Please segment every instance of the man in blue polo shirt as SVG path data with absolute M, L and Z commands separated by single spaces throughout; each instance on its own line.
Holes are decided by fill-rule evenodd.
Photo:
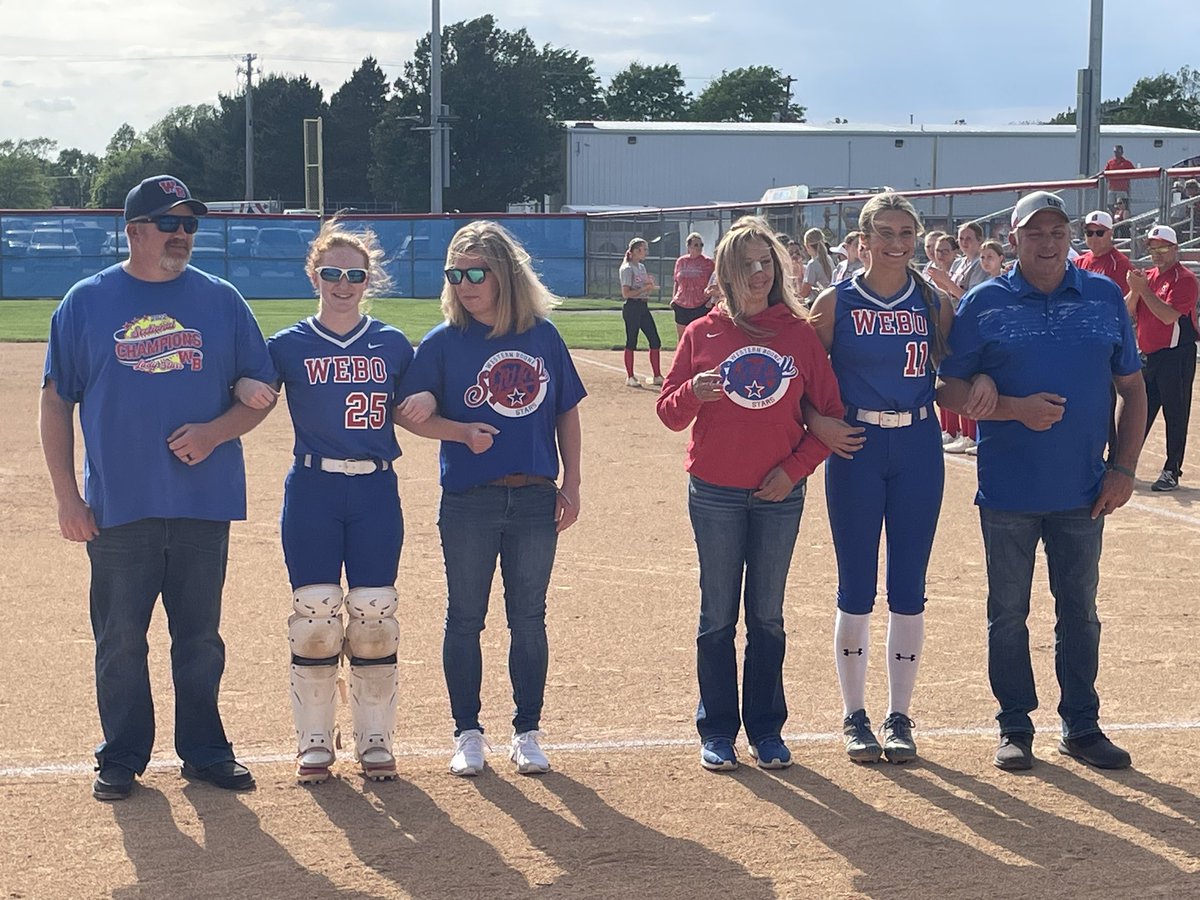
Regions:
M 1035 555 L 1039 539 L 1044 545 L 1057 613 L 1055 654 L 1061 697 L 1058 710 L 1063 726 L 1058 751 L 1101 768 L 1128 768 L 1130 755 L 1110 742 L 1098 725 L 1099 700 L 1095 690 L 1101 629 L 1095 608 L 1104 517 L 1129 501 L 1144 432 L 1146 396 L 1135 339 L 1121 292 L 1110 279 L 1066 264 L 1072 228 L 1061 198 L 1044 191 L 1023 196 L 1014 209 L 1010 237 L 1019 261 L 1010 273 L 973 289 L 962 301 L 951 337 L 951 354 L 940 366 L 939 404 L 983 421 L 979 424 L 977 504 L 980 510 L 989 585 L 987 606 L 990 683 L 999 704 L 1000 743 L 993 762 L 1003 770 L 1029 769 L 1033 764 L 1033 724 L 1029 714 L 1038 706 L 1029 651 L 1028 616 Z M 999 395 L 994 412 L 980 417 L 967 401 L 971 378 L 990 376 Z M 1119 395 L 1116 449 L 1107 468 L 1104 461 L 1110 411 L 1110 383 Z
M 41 395 L 40 435 L 57 502 L 60 530 L 66 539 L 86 543 L 91 565 L 90 612 L 96 644 L 96 689 L 103 740 L 96 751 L 99 772 L 92 793 L 99 800 L 123 800 L 150 760 L 155 727 L 147 660 L 147 632 L 156 600 L 161 594 L 172 638 L 171 658 L 175 697 L 175 744 L 184 777 L 231 790 L 253 787 L 253 776 L 236 761 L 218 712 L 218 690 L 224 667 L 224 645 L 218 633 L 230 521 L 246 516 L 245 472 L 239 437 L 261 422 L 268 410 L 254 411 L 232 399 L 232 384 L 243 375 L 272 383 L 276 378 L 261 332 L 243 298 L 232 285 L 188 265 L 198 221 L 208 211 L 176 177 L 163 175 L 146 179 L 129 192 L 124 206 L 130 258 L 72 286 L 53 316 Z M 85 446 L 84 491 L 81 497 L 75 475 L 73 417 L 77 404 Z

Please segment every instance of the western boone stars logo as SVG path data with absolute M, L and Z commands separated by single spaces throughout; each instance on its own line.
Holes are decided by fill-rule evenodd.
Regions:
M 155 314 L 140 317 L 128 322 L 114 334 L 115 354 L 120 363 L 138 372 L 154 374 L 179 371 L 200 371 L 203 366 L 203 336 L 198 330 L 186 328 L 167 314 Z
M 519 419 L 536 411 L 546 396 L 549 379 L 543 360 L 514 350 L 496 353 L 483 364 L 476 381 L 464 394 L 464 401 L 469 408 L 476 408 L 486 404 L 502 416 Z
M 786 393 L 791 379 L 798 375 L 792 356 L 781 355 L 766 347 L 751 345 L 738 350 L 721 363 L 722 386 L 731 400 L 740 406 L 750 409 L 760 409 L 769 407 L 780 401 Z

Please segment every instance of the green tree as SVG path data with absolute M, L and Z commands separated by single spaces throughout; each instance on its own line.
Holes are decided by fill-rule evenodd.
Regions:
M 369 174 L 372 158 L 371 134 L 384 112 L 389 90 L 387 78 L 373 57 L 368 56 L 341 87 L 330 98 L 328 115 L 323 125 L 325 197 L 346 206 L 372 199 Z
M 101 162 L 100 158 L 94 154 L 84 152 L 76 148 L 68 148 L 59 152 L 55 161 L 49 168 L 48 175 L 53 184 L 53 206 L 87 206 L 91 199 L 93 182 Z
M 1174 75 L 1165 73 L 1140 79 L 1135 83 L 1126 97 L 1101 101 L 1101 124 L 1134 124 L 1184 128 L 1194 130 L 1200 129 L 1200 71 L 1184 66 Z M 1076 124 L 1076 111 L 1069 109 L 1049 119 L 1047 124 Z
M 704 89 L 691 106 L 690 117 L 693 121 L 714 122 L 759 122 L 780 121 L 805 122 L 805 107 L 790 102 L 790 80 L 777 69 L 767 66 L 752 66 L 723 72 Z
M 0 140 L 0 208 L 21 209 L 38 209 L 50 206 L 52 197 L 51 182 L 46 179 L 45 172 L 47 165 L 46 155 L 54 150 L 55 142 L 44 137 L 31 140 Z
M 684 83 L 679 68 L 673 64 L 647 66 L 635 61 L 613 77 L 605 94 L 608 119 L 620 121 L 679 121 L 687 118 L 692 96 L 684 92 Z
M 450 109 L 450 186 L 443 194 L 446 208 L 474 211 L 503 211 L 508 203 L 542 195 L 555 189 L 561 178 L 561 118 L 579 118 L 565 113 L 572 108 L 596 109 L 600 95 L 590 59 L 549 47 L 539 49 L 524 29 L 513 32 L 500 29 L 491 14 L 445 27 L 442 39 L 443 102 Z M 373 134 L 374 163 L 371 176 L 376 195 L 396 197 L 406 209 L 428 209 L 429 136 L 427 131 L 414 131 L 412 126 L 429 124 L 429 36 L 419 42 L 413 58 L 395 84 L 395 93 Z

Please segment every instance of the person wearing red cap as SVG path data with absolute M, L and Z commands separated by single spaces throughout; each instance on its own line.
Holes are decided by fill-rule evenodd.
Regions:
M 1148 407 L 1146 429 L 1147 435 L 1161 407 L 1166 427 L 1166 458 L 1160 475 L 1150 488 L 1157 492 L 1173 491 L 1178 487 L 1185 450 L 1196 361 L 1198 281 L 1191 271 L 1180 263 L 1177 235 L 1171 226 L 1155 225 L 1147 233 L 1148 251 L 1156 265 L 1145 273 L 1135 269 L 1128 275 L 1129 289 L 1126 300 L 1131 316 L 1135 317 L 1138 345 L 1143 355 Z
M 40 402 L 41 444 L 57 502 L 62 537 L 86 544 L 91 567 L 90 611 L 96 646 L 95 671 L 99 716 L 104 739 L 95 752 L 98 771 L 92 794 L 98 800 L 124 800 L 149 762 L 156 732 L 147 655 L 147 631 L 160 594 L 171 633 L 171 662 L 175 696 L 175 751 L 183 761 L 182 776 L 234 791 L 254 787 L 254 777 L 236 761 L 218 711 L 218 693 L 226 659 L 219 628 L 231 521 L 246 518 L 246 483 L 240 436 L 262 421 L 269 409 L 253 410 L 234 399 L 230 386 L 242 376 L 272 383 L 277 378 L 260 329 L 244 299 L 233 285 L 188 265 L 195 235 L 207 210 L 177 177 L 162 174 L 145 179 L 128 193 L 124 209 L 130 257 L 73 285 L 52 317 Z M 84 493 L 81 497 L 75 475 L 73 416 L 77 405 L 85 446 Z

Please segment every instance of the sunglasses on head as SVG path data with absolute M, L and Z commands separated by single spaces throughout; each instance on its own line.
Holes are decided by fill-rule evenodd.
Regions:
M 199 219 L 193 216 L 166 215 L 155 217 L 148 217 L 134 220 L 134 222 L 146 222 L 153 223 L 161 233 L 174 234 L 182 224 L 185 233 L 190 235 L 196 233 L 200 224 Z
M 483 283 L 487 274 L 491 270 L 481 267 L 464 268 L 450 267 L 444 270 L 446 280 L 452 285 L 460 285 L 464 278 L 471 284 L 476 285 Z
M 330 266 L 317 268 L 317 275 L 322 281 L 335 284 L 344 276 L 350 284 L 362 284 L 366 282 L 368 275 L 367 269 L 361 268 L 352 268 L 346 269 Z
M 1097 237 L 1102 236 L 1106 233 L 1106 229 L 1085 229 L 1085 235 L 1088 237 Z

